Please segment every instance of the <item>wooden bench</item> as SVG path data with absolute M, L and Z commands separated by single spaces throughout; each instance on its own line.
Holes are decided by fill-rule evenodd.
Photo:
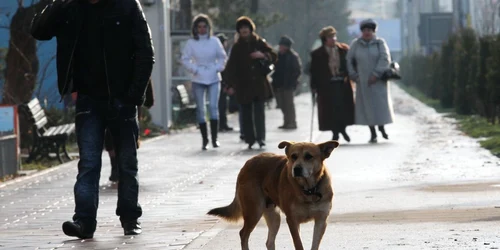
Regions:
M 23 106 L 23 109 L 26 113 L 33 124 L 32 135 L 33 133 L 33 144 L 29 151 L 29 156 L 27 160 L 28 163 L 35 160 L 39 160 L 45 157 L 51 159 L 53 158 L 49 155 L 53 152 L 61 163 L 65 162 L 61 154 L 62 152 L 67 160 L 71 160 L 66 148 L 66 146 L 69 136 L 75 133 L 75 125 L 74 123 L 55 126 L 50 127 L 46 127 L 48 120 L 46 115 L 37 98 L 35 98 Z

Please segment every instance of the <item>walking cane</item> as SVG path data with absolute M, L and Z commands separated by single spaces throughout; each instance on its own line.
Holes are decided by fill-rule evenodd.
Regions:
M 312 142 L 313 137 L 313 133 L 314 117 L 316 101 L 316 97 L 314 92 L 312 92 L 312 109 L 311 116 L 310 133 L 310 142 Z

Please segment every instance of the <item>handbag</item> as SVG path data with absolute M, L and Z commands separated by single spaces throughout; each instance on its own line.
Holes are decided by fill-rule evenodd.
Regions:
M 397 62 L 393 61 L 390 65 L 390 68 L 383 72 L 382 76 L 379 78 L 384 81 L 385 81 L 393 79 L 399 79 L 403 78 L 401 77 L 399 69 L 400 69 L 399 65 Z

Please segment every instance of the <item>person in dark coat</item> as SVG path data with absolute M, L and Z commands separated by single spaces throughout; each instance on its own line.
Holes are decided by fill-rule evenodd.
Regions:
M 299 55 L 291 47 L 293 43 L 293 40 L 287 36 L 282 36 L 279 42 L 279 49 L 278 60 L 276 64 L 275 71 L 272 76 L 273 81 L 272 82 L 278 107 L 281 109 L 284 116 L 284 124 L 278 128 L 282 129 L 296 129 L 297 127 L 294 101 L 295 91 L 298 85 L 298 79 L 301 74 L 301 61 Z
M 239 38 L 232 48 L 226 67 L 225 73 L 227 77 L 229 86 L 230 93 L 234 90 L 238 101 L 242 106 L 243 127 L 245 140 L 250 150 L 257 141 L 260 147 L 265 146 L 265 103 L 272 95 L 272 90 L 262 65 L 266 65 L 266 61 L 274 64 L 277 59 L 277 55 L 267 43 L 259 35 L 254 32 L 256 28 L 254 22 L 248 17 L 243 16 L 237 19 L 236 29 L 239 34 Z
M 346 127 L 350 125 L 354 124 L 354 99 L 352 85 L 348 75 L 346 56 L 349 49 L 348 44 L 336 42 L 336 31 L 334 27 L 329 26 L 322 29 L 319 35 L 323 45 L 311 52 L 310 79 L 311 89 L 316 96 L 317 94 L 319 127 L 320 131 L 333 131 L 333 140 L 338 140 L 340 133 L 348 143 L 351 139 L 346 132 Z
M 222 85 L 219 97 L 219 106 L 218 104 L 219 112 L 219 131 L 222 132 L 231 131 L 234 129 L 228 125 L 227 115 L 228 107 L 228 102 L 227 85 L 224 81 L 224 72 L 225 71 L 221 72 L 222 79 L 221 84 Z M 225 50 L 227 47 L 227 40 L 228 40 L 227 36 L 223 33 L 220 33 L 216 35 L 219 39 Z
M 106 129 L 105 135 L 104 146 L 105 150 L 107 151 L 110 158 L 111 168 L 111 173 L 109 179 L 112 182 L 118 182 L 119 178 L 119 169 L 117 164 L 115 149 L 111 132 L 109 129 Z M 149 109 L 154 105 L 154 96 L 152 82 L 150 78 L 148 85 L 146 89 L 146 98 L 144 102 L 143 106 Z M 142 110 L 140 107 L 138 110 L 138 121 L 140 121 L 142 117 Z M 140 145 L 140 135 L 138 135 L 137 140 L 137 149 Z

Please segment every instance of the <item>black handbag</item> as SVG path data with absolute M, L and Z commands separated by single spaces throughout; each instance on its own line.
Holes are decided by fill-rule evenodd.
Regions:
M 385 71 L 384 72 L 380 78 L 381 80 L 385 81 L 393 79 L 397 80 L 402 78 L 400 74 L 400 68 L 398 63 L 393 61 L 390 65 L 390 68 Z

